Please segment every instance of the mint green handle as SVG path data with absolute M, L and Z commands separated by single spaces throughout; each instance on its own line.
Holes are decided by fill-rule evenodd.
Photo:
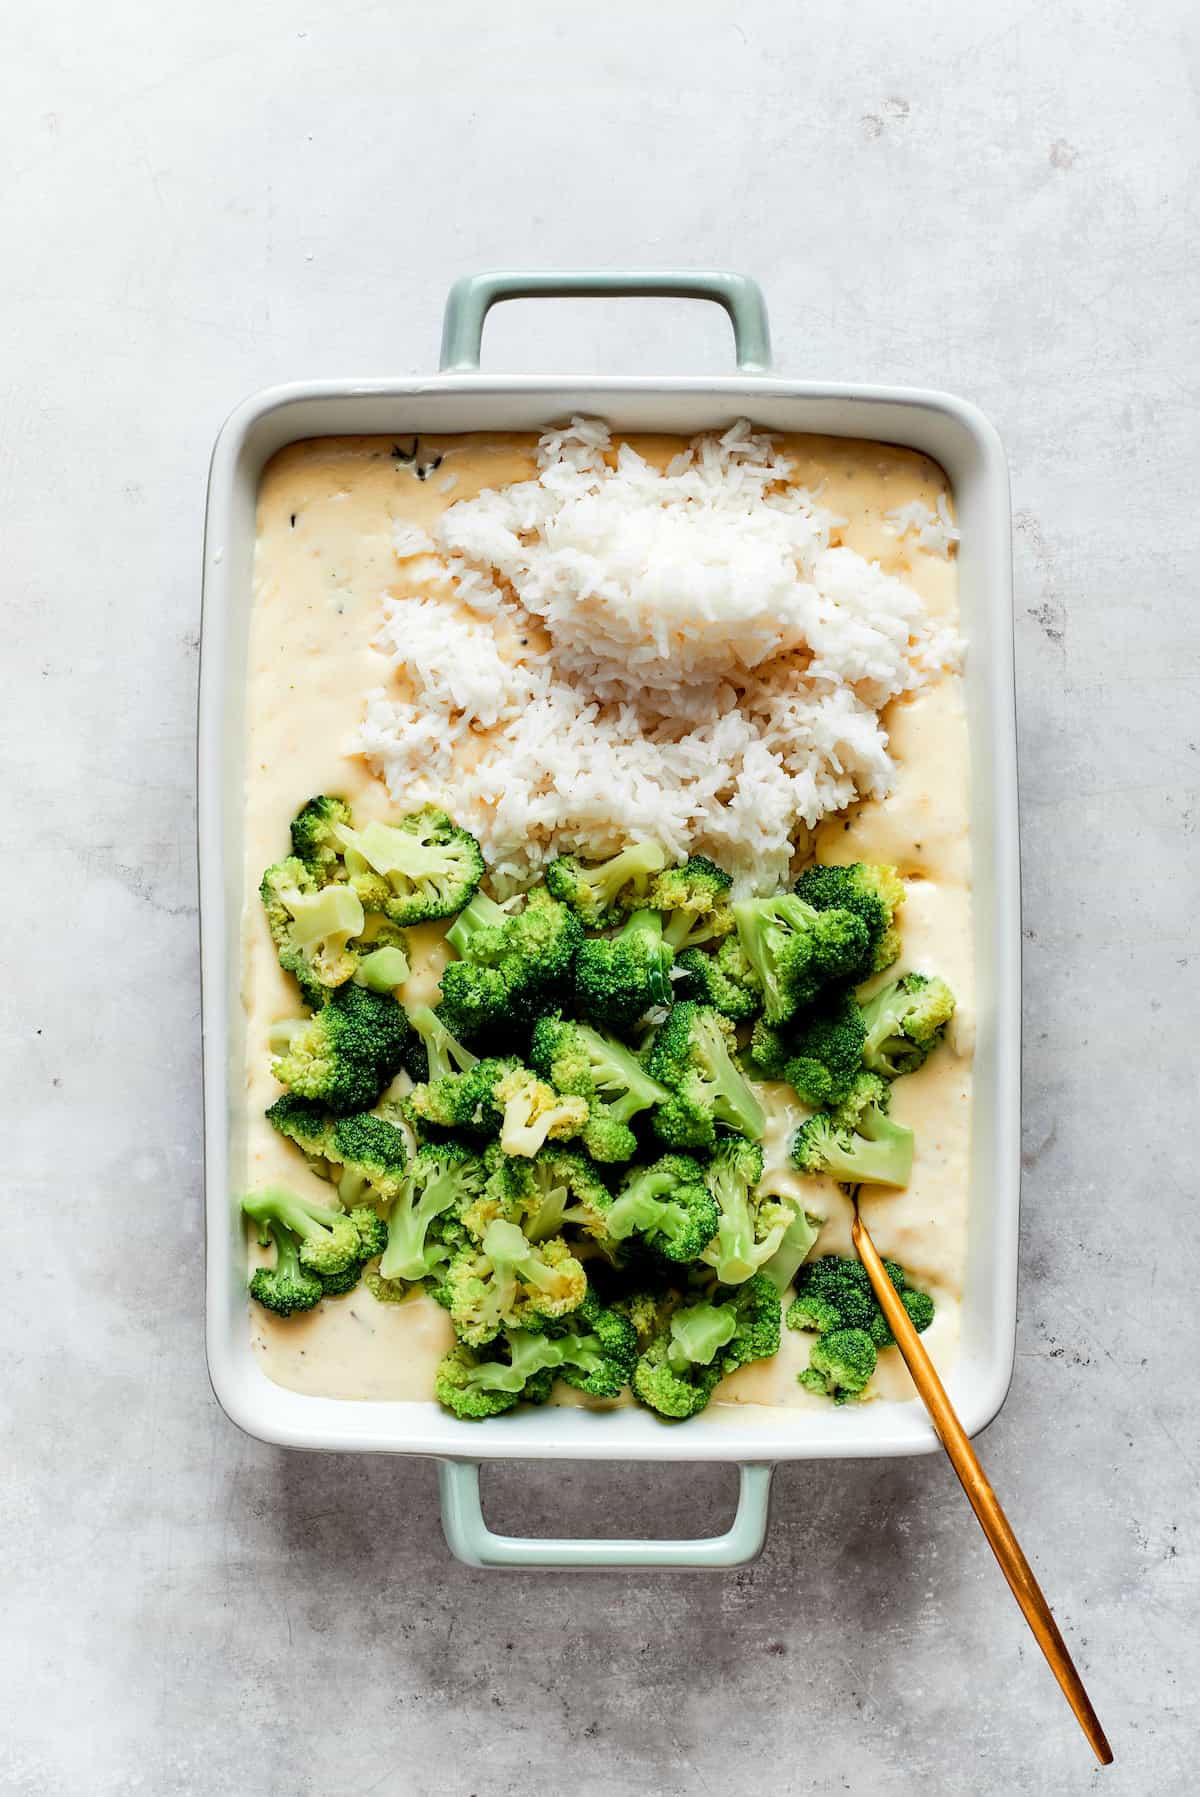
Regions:
M 464 276 L 453 284 L 446 302 L 440 362 L 441 371 L 456 372 L 477 370 L 479 366 L 482 332 L 487 313 L 494 304 L 506 299 L 544 297 L 661 297 L 706 299 L 721 305 L 732 321 L 737 365 L 742 372 L 761 373 L 770 367 L 771 354 L 768 320 L 763 294 L 757 283 L 743 275 L 725 271 L 655 271 L 493 272 Z
M 481 1511 L 479 1462 L 439 1461 L 439 1480 L 444 1533 L 451 1552 L 470 1567 L 576 1568 L 630 1566 L 724 1569 L 747 1563 L 761 1552 L 767 1531 L 773 1464 L 741 1464 L 738 1506 L 732 1524 L 723 1535 L 689 1540 L 580 1539 L 534 1539 L 499 1535 L 490 1530 Z

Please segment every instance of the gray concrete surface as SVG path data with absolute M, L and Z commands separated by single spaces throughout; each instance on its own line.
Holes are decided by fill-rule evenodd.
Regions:
M 211 0 L 197 8 L 53 1 L 0 14 L 0 365 L 7 965 L 2 991 L 6 1122 L 0 1789 L 23 1795 L 333 1794 L 884 1793 L 1178 1793 L 1194 1785 L 1198 1651 L 1194 1280 L 1200 623 L 1197 608 L 1197 15 L 1189 3 L 781 8 L 756 0 L 569 8 Z M 745 267 L 768 288 L 781 366 L 798 374 L 937 383 L 975 398 L 996 420 L 1011 454 L 1015 503 L 1026 926 L 1026 1168 L 1019 1359 L 1010 1401 L 983 1446 L 1110 1727 L 1118 1764 L 1096 1771 L 940 1462 L 784 1469 L 766 1556 L 736 1576 L 490 1576 L 462 1570 L 444 1552 L 429 1464 L 290 1456 L 241 1439 L 212 1404 L 202 1356 L 192 733 L 205 457 L 222 414 L 243 391 L 292 375 L 429 369 L 450 278 L 479 265 L 656 263 Z M 512 1466 L 487 1482 L 494 1521 L 513 1529 L 708 1530 L 732 1499 L 729 1473 Z M 506 309 L 486 345 L 494 367 L 725 368 L 725 324 L 702 307 Z

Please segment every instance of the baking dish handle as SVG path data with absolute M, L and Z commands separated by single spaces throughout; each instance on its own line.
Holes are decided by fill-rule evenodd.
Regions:
M 499 301 L 516 298 L 553 297 L 661 297 L 706 299 L 721 305 L 732 321 L 738 369 L 749 374 L 769 370 L 771 357 L 768 321 L 764 297 L 758 283 L 743 275 L 726 271 L 640 271 L 510 272 L 492 271 L 461 277 L 450 289 L 445 309 L 440 364 L 442 372 L 474 371 L 479 367 L 482 332 L 487 313 Z
M 447 1544 L 458 1559 L 471 1567 L 590 1568 L 629 1566 L 725 1569 L 746 1564 L 761 1552 L 767 1531 L 773 1464 L 744 1463 L 739 1466 L 740 1482 L 737 1509 L 729 1529 L 719 1536 L 682 1540 L 524 1538 L 499 1535 L 490 1530 L 483 1516 L 480 1495 L 480 1462 L 441 1460 L 438 1465 L 443 1526 Z

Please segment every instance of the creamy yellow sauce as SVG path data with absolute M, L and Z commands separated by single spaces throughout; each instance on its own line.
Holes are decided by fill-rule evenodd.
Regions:
M 397 561 L 391 543 L 395 521 L 430 527 L 448 504 L 534 473 L 534 437 L 483 434 L 421 441 L 415 463 L 393 457 L 390 438 L 322 439 L 292 445 L 273 459 L 261 480 L 248 672 L 243 988 L 246 1022 L 244 1186 L 278 1180 L 327 1201 L 330 1190 L 262 1117 L 280 1089 L 270 1075 L 269 1026 L 300 1010 L 295 988 L 278 967 L 257 894 L 261 871 L 287 851 L 287 822 L 305 800 L 320 790 L 343 794 L 361 819 L 394 811 L 383 785 L 351 750 L 367 690 L 391 683 L 390 663 L 370 646 L 383 598 L 430 591 L 430 561 Z M 866 1191 L 862 1208 L 881 1252 L 896 1257 L 937 1302 L 936 1319 L 924 1339 L 943 1373 L 954 1359 L 965 1265 L 973 1003 L 966 724 L 961 676 L 953 675 L 890 708 L 885 718 L 898 771 L 892 794 L 823 824 L 815 836 L 818 859 L 892 861 L 907 881 L 899 968 L 941 972 L 956 992 L 959 1007 L 948 1043 L 917 1073 L 895 1083 L 892 1114 L 917 1132 L 914 1171 L 908 1189 Z M 285 1321 L 251 1305 L 252 1340 L 266 1374 L 299 1392 L 356 1399 L 429 1399 L 435 1365 L 453 1339 L 445 1312 L 423 1295 L 397 1305 L 379 1304 L 363 1287 Z M 913 451 L 843 438 L 782 438 L 799 484 L 821 491 L 821 503 L 847 521 L 834 537 L 911 583 L 935 617 L 957 618 L 956 565 L 888 532 L 883 515 L 915 499 L 933 508 L 948 484 L 938 466 Z M 768 1185 L 826 1219 L 816 1252 L 850 1252 L 849 1203 L 831 1181 L 800 1178 L 788 1161 L 790 1137 L 804 1113 L 788 1087 L 761 1087 L 770 1117 L 765 1145 Z M 795 1383 L 814 1338 L 786 1330 L 776 1358 L 745 1368 L 719 1386 L 715 1405 L 824 1406 Z M 411 932 L 412 977 L 400 995 L 409 1003 L 432 1001 L 446 956 L 440 925 Z M 900 1400 L 914 1394 L 897 1352 L 882 1353 L 871 1393 Z M 677 439 L 633 437 L 638 450 L 660 463 L 682 447 Z M 554 1402 L 588 1402 L 560 1383 Z M 414 471 L 440 456 L 441 464 L 420 481 Z

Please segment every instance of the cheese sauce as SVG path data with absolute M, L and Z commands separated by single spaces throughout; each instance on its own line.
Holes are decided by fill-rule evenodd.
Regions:
M 352 751 L 365 693 L 393 681 L 389 660 L 371 648 L 383 598 L 429 591 L 430 561 L 396 561 L 390 537 L 397 520 L 429 528 L 450 503 L 533 474 L 535 438 L 482 434 L 449 438 L 312 440 L 287 447 L 267 467 L 260 488 L 248 678 L 243 975 L 247 1052 L 244 1080 L 245 1190 L 275 1180 L 327 1200 L 330 1190 L 262 1117 L 280 1089 L 270 1075 L 269 1031 L 274 1020 L 301 1012 L 294 986 L 278 967 L 256 891 L 264 868 L 287 852 L 287 821 L 314 792 L 339 792 L 362 820 L 395 811 L 382 784 Z M 906 1191 L 866 1191 L 862 1208 L 881 1252 L 898 1259 L 938 1305 L 925 1341 L 943 1373 L 953 1359 L 965 1262 L 973 1013 L 966 725 L 961 677 L 952 673 L 884 714 L 898 773 L 892 794 L 823 823 L 816 835 L 817 857 L 826 861 L 883 860 L 896 864 L 907 883 L 899 967 L 942 973 L 957 994 L 958 1009 L 948 1044 L 894 1088 L 893 1115 L 917 1132 L 913 1176 Z M 429 1399 L 435 1365 L 453 1339 L 445 1312 L 421 1294 L 398 1305 L 380 1304 L 363 1287 L 286 1321 L 251 1305 L 252 1341 L 268 1377 L 298 1392 L 357 1399 Z M 821 503 L 846 521 L 834 537 L 910 582 L 933 616 L 957 618 L 956 565 L 888 532 L 883 514 L 916 499 L 933 509 L 948 483 L 936 463 L 900 447 L 832 438 L 784 437 L 798 484 L 821 491 Z M 826 1220 L 816 1252 L 850 1252 L 850 1205 L 832 1182 L 799 1177 L 787 1158 L 791 1135 L 805 1113 L 787 1086 L 765 1085 L 767 1183 Z M 745 1368 L 719 1386 L 715 1404 L 808 1407 L 824 1403 L 795 1383 L 814 1338 L 786 1330 L 776 1358 Z M 447 954 L 439 925 L 410 932 L 412 975 L 401 995 L 408 1004 L 433 1002 Z M 882 1353 L 872 1389 L 880 1397 L 909 1398 L 913 1391 L 897 1352 Z M 659 464 L 683 446 L 678 439 L 634 437 L 634 446 Z M 560 1383 L 554 1402 L 588 1402 Z

